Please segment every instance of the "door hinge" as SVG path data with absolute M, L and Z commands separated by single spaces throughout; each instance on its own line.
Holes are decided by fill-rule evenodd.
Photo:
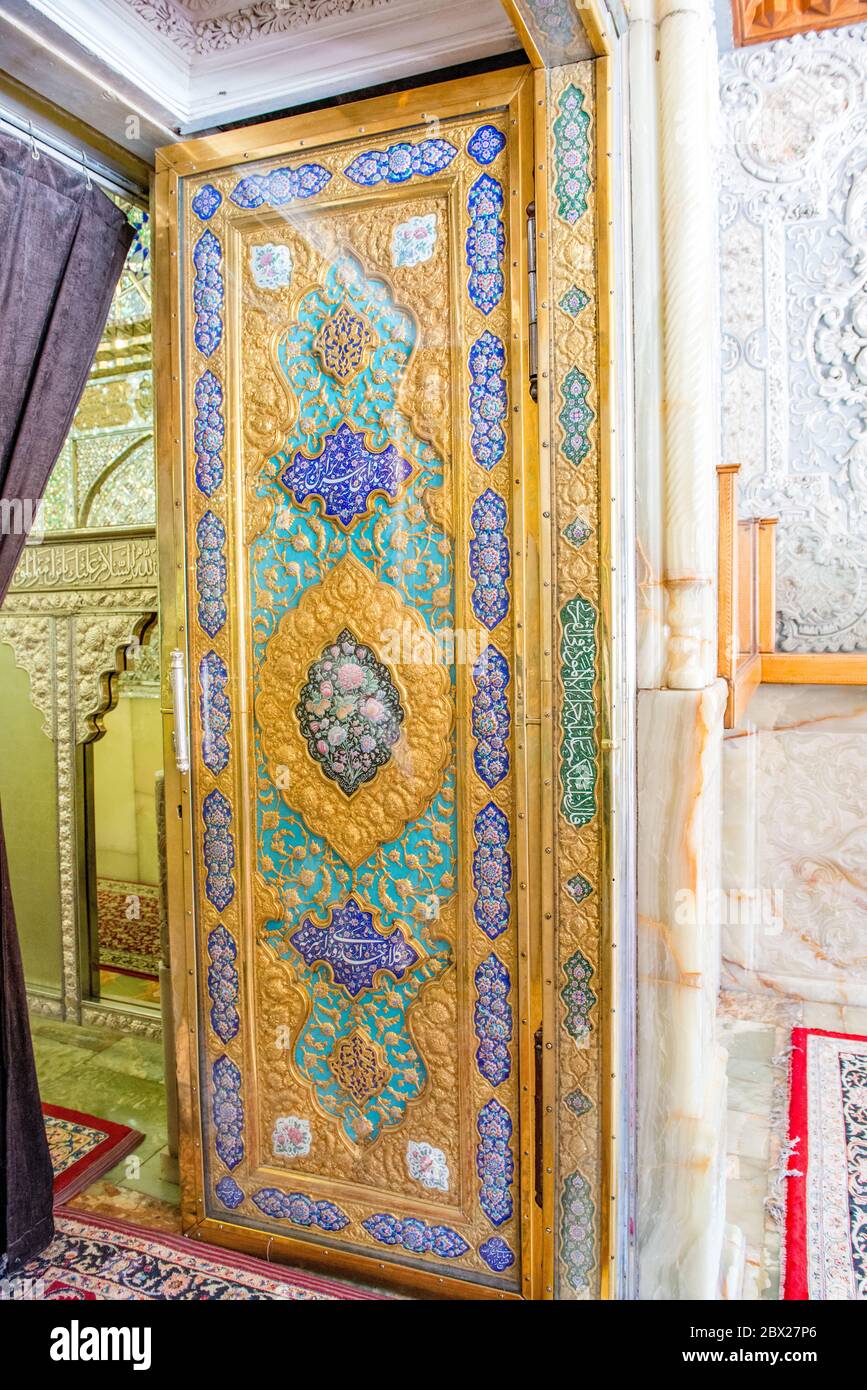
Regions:
M 528 331 L 529 365 L 529 388 L 532 399 L 537 402 L 538 396 L 538 333 L 537 288 L 536 225 L 536 206 L 534 201 L 527 206 L 527 243 L 528 303 L 529 314 Z
M 535 1093 L 535 1201 L 537 1206 L 542 1208 L 543 1204 L 543 1035 L 541 1024 L 534 1036 Z

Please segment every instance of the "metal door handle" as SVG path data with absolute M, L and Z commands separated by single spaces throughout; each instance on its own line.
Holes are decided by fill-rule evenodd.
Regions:
M 182 775 L 190 771 L 190 761 L 187 712 L 186 673 L 184 655 L 180 649 L 173 649 L 170 656 L 170 682 L 173 699 L 174 730 L 173 737 L 177 769 Z

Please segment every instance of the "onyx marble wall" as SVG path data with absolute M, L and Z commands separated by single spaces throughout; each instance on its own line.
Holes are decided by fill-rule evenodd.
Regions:
M 867 689 L 860 687 L 809 687 L 761 686 L 752 700 L 744 726 L 725 739 L 723 883 L 728 892 L 722 903 L 722 982 L 725 987 L 857 1008 L 867 1005 Z

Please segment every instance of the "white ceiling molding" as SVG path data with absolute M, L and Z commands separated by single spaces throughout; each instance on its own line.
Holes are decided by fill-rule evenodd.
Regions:
M 506 52 L 521 46 L 499 0 L 373 0 L 263 0 L 240 8 L 235 0 L 0 0 L 0 9 L 31 13 L 34 30 L 50 35 L 55 46 L 71 45 L 76 53 L 93 55 L 97 79 L 111 71 L 117 90 L 137 95 L 142 105 L 183 132 L 191 132 Z

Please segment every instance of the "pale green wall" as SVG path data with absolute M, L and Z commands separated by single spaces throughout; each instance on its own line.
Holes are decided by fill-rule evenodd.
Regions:
M 30 703 L 28 674 L 15 666 L 12 648 L 0 642 L 0 799 L 16 917 L 27 984 L 59 992 L 61 979 L 61 932 L 55 760 L 55 746 L 42 729 L 42 714 Z
M 159 699 L 156 693 L 151 697 L 120 695 L 116 708 L 104 717 L 105 733 L 93 746 L 94 796 L 94 818 L 97 877 L 153 885 L 158 885 L 157 840 L 155 805 L 155 776 L 162 768 L 162 724 Z

